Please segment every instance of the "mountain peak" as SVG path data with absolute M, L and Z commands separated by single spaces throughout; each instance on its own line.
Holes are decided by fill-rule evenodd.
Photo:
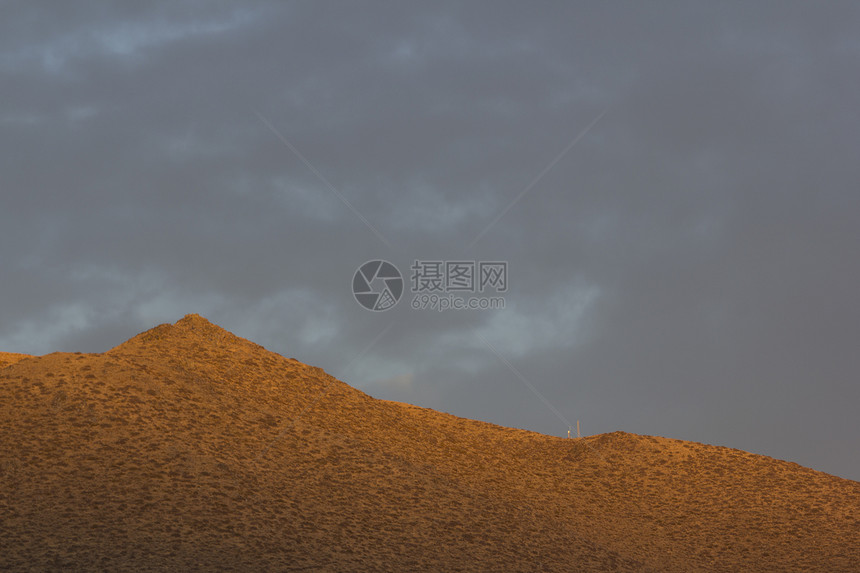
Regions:
M 188 314 L 173 324 L 166 323 L 156 326 L 133 337 L 110 351 L 125 350 L 135 347 L 146 346 L 144 347 L 161 346 L 170 347 L 176 349 L 192 345 L 197 346 L 202 345 L 206 346 L 228 344 L 249 345 L 255 347 L 259 346 L 245 339 L 239 337 L 215 324 L 198 314 Z
M 216 336 L 221 337 L 228 335 L 234 337 L 232 334 L 216 324 L 213 323 L 204 317 L 198 314 L 187 314 L 173 325 L 174 329 L 184 332 L 192 333 L 203 336 L 208 337 Z
M 196 313 L 191 313 L 186 315 L 176 323 L 177 326 L 181 325 L 183 326 L 187 325 L 191 326 L 198 325 L 204 325 L 215 326 L 209 320 L 202 316 Z

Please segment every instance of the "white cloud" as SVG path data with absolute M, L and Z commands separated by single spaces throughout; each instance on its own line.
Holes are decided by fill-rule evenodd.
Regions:
M 171 18 L 168 14 L 154 15 L 136 20 L 127 20 L 109 26 L 94 22 L 88 22 L 76 29 L 41 42 L 37 40 L 0 56 L 0 70 L 23 70 L 36 64 L 49 73 L 55 74 L 62 73 L 70 60 L 98 55 L 121 57 L 139 56 L 144 50 L 165 45 L 185 39 L 221 33 L 244 25 L 258 18 L 260 14 L 247 10 L 235 10 L 231 13 L 223 16 L 204 19 L 187 19 Z
M 495 210 L 494 194 L 485 188 L 472 190 L 467 194 L 445 194 L 428 184 L 411 184 L 409 189 L 394 206 L 390 220 L 392 221 L 395 228 L 410 231 L 435 232 L 455 228 L 463 223 L 481 219 Z
M 42 316 L 22 321 L 15 325 L 15 328 L 7 330 L 8 334 L 0 339 L 0 347 L 3 351 L 39 355 L 55 351 L 55 342 L 74 332 L 86 329 L 91 325 L 94 312 L 90 305 L 79 302 L 74 303 L 57 305 Z
M 522 357 L 536 350 L 548 350 L 558 348 L 568 348 L 580 344 L 588 334 L 584 325 L 584 317 L 597 300 L 601 291 L 595 285 L 574 285 L 557 292 L 539 304 L 516 304 L 509 302 L 503 310 L 494 311 L 489 320 L 471 331 L 447 336 L 451 345 L 485 348 L 479 337 L 484 338 L 506 357 Z

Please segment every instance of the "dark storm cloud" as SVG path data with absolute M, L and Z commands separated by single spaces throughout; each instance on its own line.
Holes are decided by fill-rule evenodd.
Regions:
M 568 429 L 483 342 L 484 338 L 569 420 L 581 418 L 588 433 L 622 429 L 741 447 L 857 479 L 858 325 L 858 218 L 858 9 L 851 4 L 637 3 L 592 4 L 442 3 L 166 3 L 143 9 L 94 3 L 47 9 L 30 2 L 4 5 L 0 26 L 0 169 L 2 173 L 0 346 L 7 351 L 104 350 L 141 330 L 194 311 L 271 349 L 316 365 L 375 395 L 559 435 Z M 351 300 L 351 275 L 364 260 L 382 257 L 407 270 L 414 259 L 508 260 L 511 286 L 504 311 L 416 312 L 404 301 L 388 313 L 368 313 Z M 586 127 L 606 113 L 497 223 L 487 228 Z M 345 199 L 394 248 L 389 248 L 341 199 Z

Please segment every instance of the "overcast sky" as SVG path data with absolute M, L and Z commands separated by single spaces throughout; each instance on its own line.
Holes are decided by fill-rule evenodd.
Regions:
M 139 332 L 195 312 L 278 353 L 313 364 L 376 397 L 405 401 L 464 416 L 561 436 L 579 419 L 584 435 L 621 430 L 737 447 L 860 481 L 860 61 L 860 7 L 857 3 L 721 2 L 434 2 L 259 2 L 69 3 L 3 2 L 0 13 L 0 350 L 38 354 L 59 351 L 103 352 Z M 414 261 L 506 261 L 509 275 L 504 310 L 414 311 L 409 268 Z M 357 304 L 350 289 L 356 268 L 373 258 L 390 261 L 404 274 L 405 292 L 395 308 L 373 313 Z

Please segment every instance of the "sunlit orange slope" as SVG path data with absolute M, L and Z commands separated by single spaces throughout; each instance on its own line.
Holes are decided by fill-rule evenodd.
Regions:
M 103 354 L 55 354 L 13 362 L 0 354 L 0 570 L 463 571 L 860 571 L 860 484 L 796 465 L 727 448 L 617 432 L 572 441 L 465 419 L 409 405 L 376 400 L 315 368 L 270 352 L 191 314 L 173 325 L 160 325 Z
M 29 357 L 29 355 L 23 354 L 0 352 L 0 369 L 10 365 Z

